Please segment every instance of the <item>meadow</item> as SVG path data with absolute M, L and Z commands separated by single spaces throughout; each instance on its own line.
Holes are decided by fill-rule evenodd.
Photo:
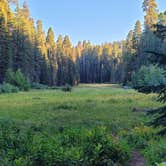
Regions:
M 77 87 L 73 87 L 72 92 L 64 92 L 60 90 L 32 90 L 29 92 L 22 92 L 11 94 L 4 94 L 0 95 L 0 126 L 1 130 L 0 135 L 0 160 L 3 165 L 12 165 L 16 166 L 31 165 L 87 165 L 104 165 L 104 162 L 114 165 L 129 165 L 130 155 L 133 150 L 139 151 L 145 158 L 148 166 L 153 165 L 157 162 L 164 162 L 166 159 L 166 139 L 156 134 L 158 130 L 147 125 L 152 117 L 148 116 L 145 111 L 133 111 L 134 108 L 147 109 L 158 108 L 162 104 L 158 102 L 156 94 L 143 94 L 131 89 L 122 89 L 119 85 L 95 84 L 82 84 Z M 110 160 L 110 150 L 116 161 Z M 112 145 L 107 143 L 112 140 Z M 108 153 L 104 150 L 108 148 Z M 89 152 L 93 149 L 95 151 Z M 103 160 L 108 159 L 107 162 Z

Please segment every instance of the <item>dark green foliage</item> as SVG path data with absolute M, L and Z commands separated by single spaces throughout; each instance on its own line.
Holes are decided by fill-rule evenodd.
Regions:
M 65 166 L 74 165 L 76 166 L 81 165 L 87 165 L 91 166 L 108 165 L 112 166 L 117 165 L 127 165 L 129 158 L 129 150 L 128 146 L 117 139 L 115 139 L 107 133 L 105 128 L 99 127 L 94 129 L 88 130 L 83 128 L 81 129 L 64 129 L 50 135 L 44 134 L 42 125 L 37 126 L 33 125 L 28 126 L 25 128 L 20 126 L 20 125 L 9 120 L 0 120 L 0 155 L 1 153 L 0 160 L 2 165 L 9 165 L 40 166 L 51 165 L 49 166 L 58 165 Z
M 8 70 L 6 80 L 6 82 L 11 84 L 19 88 L 20 90 L 27 91 L 30 89 L 30 84 L 28 80 L 22 73 L 20 70 L 18 70 L 15 72 L 14 72 L 10 70 Z
M 160 92 L 159 97 L 159 101 L 163 102 L 164 104 L 166 101 L 166 88 L 163 88 Z
M 2 83 L 4 84 L 0 85 L 0 94 L 3 93 L 17 93 L 19 90 L 19 88 L 8 83 Z
M 155 110 L 150 111 L 150 114 L 157 116 L 158 117 L 155 117 L 151 123 L 153 126 L 158 127 L 162 127 L 162 129 L 159 133 L 159 134 L 164 135 L 166 135 L 166 106 L 165 106 L 161 108 L 159 108 Z M 165 45 L 166 33 L 166 29 L 164 25 L 162 25 L 159 21 L 159 24 L 157 26 L 157 30 L 155 32 L 156 36 L 162 41 L 162 45 L 166 46 Z M 166 62 L 165 59 L 166 55 L 165 53 L 161 53 L 161 50 L 160 52 L 154 51 L 152 51 L 154 55 L 152 56 L 155 57 L 157 64 L 165 69 Z M 165 86 L 160 89 L 159 100 L 161 102 L 166 103 L 166 86 Z M 163 73 L 166 78 L 166 73 L 165 72 Z
M 127 140 L 132 149 L 142 150 L 142 152 L 144 155 L 146 159 L 146 164 L 149 166 L 155 165 L 157 162 L 159 163 L 163 161 L 166 161 L 166 145 L 164 140 L 161 136 L 157 135 L 155 130 L 153 129 L 155 128 L 144 126 L 139 126 L 141 127 L 136 127 L 130 131 L 126 130 L 127 131 L 120 131 L 121 134 L 120 134 L 122 138 Z
M 166 136 L 166 117 L 165 119 L 166 115 L 166 106 L 164 106 L 164 107 L 153 110 L 148 113 L 151 115 L 156 115 L 153 121 L 150 122 L 150 125 L 152 125 L 156 127 L 163 127 L 163 128 L 159 133 L 159 134 L 164 135 Z
M 31 88 L 34 89 L 48 89 L 49 87 L 48 86 L 43 84 L 37 83 L 36 84 L 35 82 L 31 84 Z
M 149 93 L 153 93 L 151 92 L 155 93 L 159 93 L 161 90 L 161 89 L 165 87 L 165 85 L 160 85 L 156 86 L 152 85 L 153 86 L 144 86 L 134 87 L 137 91 L 138 89 L 138 92 L 144 93 L 148 94 Z
M 166 78 L 164 72 L 166 71 L 156 66 L 152 66 L 152 65 L 148 67 L 144 66 L 142 66 L 140 70 L 132 75 L 132 86 L 136 89 L 137 89 L 141 92 L 149 93 L 152 92 L 159 92 L 162 88 L 166 86 Z
M 150 127 L 142 126 L 140 127 L 136 127 L 129 132 L 123 132 L 122 130 L 122 136 L 126 138 L 128 142 L 131 146 L 132 147 L 136 148 L 137 149 L 144 149 L 148 146 L 148 142 L 153 138 L 156 137 L 154 131 L 154 129 Z
M 159 140 L 153 141 L 149 141 L 149 144 L 147 148 L 146 149 L 145 151 L 144 149 L 144 155 L 147 159 L 147 165 L 152 166 L 152 165 L 156 165 L 156 163 L 158 163 L 165 162 L 166 160 L 166 145 L 164 141 L 165 140 L 160 139 Z M 158 165 L 161 166 L 165 166 L 163 165 Z
M 150 122 L 150 125 L 152 125 L 156 127 L 162 127 L 162 130 L 158 133 L 161 135 L 166 135 L 166 106 L 153 110 L 149 111 L 148 114 L 151 115 L 156 115 L 154 119 Z M 160 92 L 159 97 L 159 101 L 165 103 L 166 101 L 166 88 L 163 88 Z
M 71 85 L 67 84 L 66 85 L 62 87 L 62 91 L 67 92 L 71 92 L 72 90 L 72 89 Z

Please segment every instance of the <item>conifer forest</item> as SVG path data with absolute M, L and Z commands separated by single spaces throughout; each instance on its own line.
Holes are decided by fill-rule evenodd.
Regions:
M 78 41 L 78 43 L 72 44 L 72 38 L 65 34 L 61 35 L 57 34 L 53 29 L 57 27 L 45 28 L 42 18 L 37 19 L 32 17 L 31 10 L 26 0 L 22 4 L 17 0 L 0 0 L 0 166 L 166 166 L 166 11 L 160 11 L 157 2 L 163 0 L 141 0 L 142 8 L 143 21 L 138 19 L 128 33 L 125 39 L 109 42 L 104 41 L 100 44 L 95 44 L 88 40 Z M 44 4 L 51 3 L 50 0 Z M 94 7 L 97 7 L 97 1 Z M 52 15 L 54 18 L 54 10 Z

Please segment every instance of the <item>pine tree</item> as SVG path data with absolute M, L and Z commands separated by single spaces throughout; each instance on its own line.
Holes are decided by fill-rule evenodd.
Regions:
M 34 72 L 33 56 L 34 40 L 34 28 L 33 30 L 30 28 L 33 28 L 33 22 L 29 17 L 25 17 L 24 15 L 24 11 L 19 7 L 17 7 L 16 15 L 15 20 L 13 32 L 12 36 L 13 38 L 14 47 L 13 64 L 13 70 L 16 71 L 19 69 L 23 72 L 25 76 L 29 78 L 29 80 L 33 81 L 33 77 L 32 75 Z
M 65 36 L 63 42 L 63 57 L 62 55 L 63 63 L 63 70 L 62 70 L 64 78 L 64 82 L 69 84 L 72 85 L 73 85 L 75 81 L 74 82 L 75 78 L 76 70 L 75 65 L 72 59 L 72 53 L 71 55 L 72 51 L 71 44 L 69 36 Z
M 63 61 L 63 39 L 62 35 L 59 35 L 56 43 L 57 47 L 57 49 L 56 53 L 58 66 L 57 77 L 57 85 L 63 85 L 64 84 L 63 81 L 64 77 L 63 79 L 63 63 L 62 65 Z
M 11 24 L 13 16 L 9 8 L 8 2 L 5 0 L 1 0 L 0 3 L 0 83 L 2 83 L 5 79 L 7 70 L 11 67 L 12 63 L 11 59 L 12 59 L 12 50 L 11 43 L 12 45 L 11 36 L 11 31 L 12 27 Z
M 133 64 L 134 58 L 136 51 L 134 48 L 134 44 L 133 39 L 134 41 L 134 34 L 136 37 L 135 30 L 133 33 L 133 30 L 130 30 L 128 34 L 125 42 L 123 46 L 123 55 L 122 59 L 123 63 L 123 83 L 125 84 L 129 81 L 131 81 L 131 75 L 134 69 L 133 68 Z
M 47 53 L 49 63 L 51 78 L 51 85 L 56 85 L 57 79 L 57 67 L 58 69 L 57 63 L 56 50 L 56 45 L 55 40 L 54 33 L 51 27 L 50 29 L 49 27 L 46 39 Z
M 144 0 L 143 5 L 143 9 L 146 14 L 145 17 L 145 28 L 146 30 L 150 30 L 153 31 L 154 29 L 154 25 L 156 25 L 158 21 L 158 15 L 157 8 L 157 4 L 155 0 Z
M 140 21 L 137 21 L 135 25 L 135 27 L 133 33 L 133 47 L 137 52 L 139 45 L 140 41 L 142 32 L 141 23 Z
M 38 20 L 37 23 L 36 41 L 36 48 L 35 46 L 37 60 L 38 62 L 36 63 L 40 66 L 37 67 L 40 68 L 40 72 L 38 73 L 40 78 L 40 83 L 49 85 L 51 84 L 49 72 L 48 59 L 47 53 L 46 42 L 45 34 L 43 30 L 42 21 Z
M 69 56 L 71 56 L 71 44 L 69 36 L 65 36 L 63 42 L 63 47 L 64 55 Z
M 162 126 L 163 128 L 159 133 L 159 134 L 164 135 L 166 135 L 166 106 L 162 107 L 161 108 L 150 111 L 150 114 L 153 114 L 157 116 L 158 117 L 155 117 L 153 121 L 150 123 L 156 127 Z M 163 54 L 159 53 L 156 51 L 152 51 L 153 53 L 156 57 L 156 61 L 158 64 L 160 66 L 164 68 L 165 68 L 166 64 L 166 55 L 164 52 Z M 157 28 L 156 32 L 155 33 L 162 41 L 165 44 L 166 34 L 165 36 L 166 32 L 166 27 L 162 25 L 158 25 Z M 166 103 L 166 88 L 162 88 L 164 89 L 161 89 L 161 91 L 159 95 L 159 101 L 165 103 Z M 166 73 L 165 74 L 166 76 Z

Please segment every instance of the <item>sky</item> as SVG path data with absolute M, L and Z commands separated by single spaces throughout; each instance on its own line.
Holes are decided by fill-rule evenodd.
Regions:
M 42 20 L 45 32 L 47 32 L 48 28 L 52 27 L 55 33 L 56 40 L 59 34 L 63 35 L 69 35 L 71 42 L 75 45 L 78 41 L 89 40 L 94 44 L 99 44 L 107 42 L 118 41 L 124 39 L 129 31 L 134 28 L 134 25 L 137 20 L 140 20 L 143 25 L 144 14 L 142 10 L 142 0 L 27 0 L 31 12 L 31 16 L 35 19 L 35 21 L 39 19 Z M 156 0 L 158 4 L 159 11 L 166 11 L 166 0 Z M 20 4 L 22 4 L 23 0 L 20 0 Z

